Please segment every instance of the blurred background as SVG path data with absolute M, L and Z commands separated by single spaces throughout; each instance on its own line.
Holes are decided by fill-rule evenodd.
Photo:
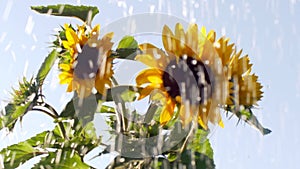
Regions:
M 248 54 L 253 65 L 253 72 L 259 76 L 259 80 L 263 85 L 264 96 L 258 107 L 254 111 L 261 123 L 272 130 L 271 134 L 263 136 L 256 130 L 243 122 L 236 125 L 238 120 L 235 116 L 229 120 L 224 114 L 223 118 L 225 129 L 215 128 L 210 136 L 216 166 L 220 169 L 249 169 L 256 168 L 260 169 L 267 168 L 277 169 L 288 168 L 297 168 L 297 162 L 300 158 L 300 137 L 299 132 L 300 128 L 298 106 L 300 102 L 300 58 L 299 54 L 300 44 L 300 0 L 294 0 L 285 1 L 275 0 L 261 1 L 257 0 L 249 1 L 245 0 L 237 1 L 214 0 L 210 1 L 205 0 L 177 1 L 166 0 L 152 1 L 141 0 L 137 1 L 119 1 L 115 0 L 103 1 L 94 0 L 90 1 L 71 0 L 67 1 L 49 0 L 40 1 L 26 0 L 22 1 L 10 0 L 0 0 L 0 11 L 0 98 L 2 109 L 9 100 L 12 87 L 17 87 L 17 83 L 24 76 L 30 78 L 37 73 L 39 66 L 51 50 L 50 42 L 54 40 L 54 35 L 59 27 L 65 23 L 82 24 L 79 20 L 71 18 L 47 16 L 38 14 L 30 10 L 30 6 L 37 5 L 45 5 L 62 3 L 97 6 L 101 12 L 94 19 L 93 24 L 100 24 L 102 28 L 121 18 L 132 15 L 146 13 L 160 13 L 175 16 L 187 22 L 196 22 L 199 27 L 204 26 L 209 30 L 216 30 L 218 38 L 224 35 L 237 45 L 238 49 L 243 49 L 243 54 Z M 12 144 L 22 141 L 42 131 L 53 128 L 54 124 L 50 118 L 38 112 L 30 112 L 23 119 L 23 123 L 18 123 L 13 133 L 8 133 L 2 130 L 0 134 L 0 149 Z M 73 95 L 65 92 L 67 86 L 58 84 L 58 70 L 56 65 L 46 80 L 45 90 L 46 100 L 60 112 Z M 129 74 L 116 71 L 116 75 L 121 79 L 131 78 Z M 35 159 L 18 168 L 31 168 Z M 99 128 L 103 127 L 101 119 L 97 116 L 95 121 Z M 107 163 L 107 157 L 98 158 L 98 163 Z

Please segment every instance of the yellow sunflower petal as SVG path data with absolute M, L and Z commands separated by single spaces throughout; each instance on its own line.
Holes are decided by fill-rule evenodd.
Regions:
M 71 82 L 73 77 L 73 75 L 67 72 L 62 72 L 59 74 L 60 84 L 67 84 Z
M 98 92 L 104 95 L 105 93 L 106 95 L 106 86 L 112 87 L 111 78 L 113 74 L 112 65 L 113 59 L 111 58 L 107 58 L 106 62 L 105 62 L 104 66 L 100 65 L 101 68 L 98 70 L 95 81 L 95 87 Z
M 198 28 L 197 24 L 190 24 L 187 29 L 186 34 L 186 40 L 185 40 L 187 48 L 187 53 L 188 51 L 187 55 L 191 56 L 195 55 L 199 53 L 198 50 L 198 34 L 199 36 L 198 32 Z
M 234 51 L 234 44 L 232 44 L 228 45 L 229 39 L 227 38 L 221 37 L 223 38 L 221 38 L 215 43 L 218 43 L 214 45 L 218 53 L 222 60 L 223 65 L 228 65 L 230 61 L 230 57 L 231 57 Z
M 180 23 L 177 23 L 175 27 L 175 31 L 176 43 L 177 44 L 176 49 L 178 50 L 182 49 L 184 50 L 186 45 L 188 44 L 185 44 L 185 35 L 183 27 Z M 179 55 L 183 55 L 181 54 L 183 53 L 179 54 Z
M 166 107 L 164 108 L 163 109 L 160 116 L 160 123 L 163 125 L 170 121 L 172 118 L 172 112 L 169 112 L 169 111 Z
M 103 95 L 106 93 L 106 89 L 105 84 L 106 84 L 104 79 L 98 78 L 98 77 L 97 75 L 95 82 L 95 87 L 98 92 Z
M 158 67 L 158 64 L 153 55 L 145 54 L 140 54 L 142 55 L 137 55 L 135 58 L 135 60 L 139 61 L 150 67 Z
M 161 78 L 162 74 L 162 71 L 158 69 L 152 68 L 148 69 L 146 69 L 140 72 L 138 76 L 136 77 L 136 81 L 137 85 L 141 85 L 149 83 L 158 84 L 162 84 L 163 82 Z
M 106 39 L 111 40 L 113 38 L 114 34 L 114 32 L 110 32 L 110 33 L 105 34 L 102 39 Z
M 67 90 L 67 92 L 72 92 L 73 90 L 72 86 L 72 82 L 71 81 L 68 85 Z
M 100 25 L 98 24 L 95 26 L 94 27 L 91 32 L 91 34 L 99 34 L 100 32 Z
M 185 127 L 193 120 L 194 116 L 194 112 L 195 110 L 189 105 L 187 105 L 181 104 L 180 108 L 180 112 L 179 113 L 181 121 L 183 125 L 183 127 Z
M 255 75 L 245 75 L 242 80 L 239 81 L 239 104 L 242 105 L 254 105 L 258 102 L 257 101 L 261 100 L 263 92 L 261 91 L 262 87 L 262 85 L 257 81 L 258 79 L 259 78 Z
M 246 55 L 244 56 L 238 60 L 238 70 L 239 74 L 243 74 L 250 70 L 251 70 L 252 64 L 250 64 L 250 61 L 248 55 Z
M 73 43 L 68 42 L 70 41 L 63 40 L 62 43 L 63 47 L 67 49 L 71 49 L 73 44 Z
M 59 64 L 59 69 L 63 70 L 64 71 L 70 71 L 71 69 L 71 65 L 69 64 Z
M 143 54 L 139 55 L 137 55 L 135 59 L 147 65 L 148 66 L 153 67 L 164 68 L 166 65 L 168 61 L 167 60 L 168 58 L 162 50 L 153 45 L 149 43 L 146 43 L 139 45 L 139 47 L 142 50 Z
M 95 83 L 95 79 L 80 79 L 75 76 L 74 76 L 73 80 L 73 84 L 72 85 L 74 91 L 75 89 L 77 93 L 79 98 L 84 98 L 90 95 L 95 84 L 93 83 Z
M 198 122 L 203 129 L 207 130 L 208 127 L 207 126 L 203 121 L 201 117 L 202 116 L 198 116 Z
M 206 37 L 207 36 L 207 32 L 205 27 L 203 26 L 202 25 L 201 30 L 200 32 L 202 36 Z
M 148 43 L 142 43 L 144 44 L 140 44 L 139 47 L 141 50 L 154 49 L 158 49 L 155 45 Z
M 85 24 L 81 26 L 79 25 L 77 25 L 78 30 L 77 33 L 79 38 L 79 42 L 82 47 L 86 42 L 87 42 L 88 38 L 85 33 L 86 29 L 86 25 Z
M 171 53 L 175 53 L 177 49 L 176 48 L 176 42 L 175 38 L 176 39 L 173 33 L 168 26 L 165 25 L 163 28 L 162 34 L 162 39 L 163 45 L 166 51 Z
M 216 38 L 216 32 L 212 30 L 207 34 L 207 39 L 211 41 L 212 43 L 215 42 Z
M 174 112 L 175 104 L 172 100 L 167 98 L 167 101 L 165 106 L 164 106 L 160 116 L 160 122 L 161 124 L 165 124 L 172 119 Z
M 222 127 L 224 126 L 222 120 L 217 103 L 214 102 L 214 100 L 211 100 L 211 99 L 206 102 L 208 103 L 204 105 L 200 105 L 198 111 L 198 123 L 205 129 L 209 128 L 208 127 L 208 122 L 212 123 L 213 124 L 219 124 L 221 128 Z
M 138 100 L 140 100 L 150 95 L 150 93 L 156 88 L 151 85 L 150 85 L 146 87 L 141 89 L 139 92 L 139 96 Z
M 66 38 L 70 44 L 74 44 L 74 45 L 79 42 L 79 39 L 77 35 L 72 28 L 67 28 L 65 32 Z
M 222 120 L 220 120 L 218 124 L 221 128 L 224 128 L 224 124 Z

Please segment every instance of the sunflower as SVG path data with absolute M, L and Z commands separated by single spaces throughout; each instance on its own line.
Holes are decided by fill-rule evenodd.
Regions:
M 247 54 L 241 57 L 242 50 L 237 51 L 234 43 L 229 44 L 229 38 L 222 37 L 217 40 L 215 31 L 212 30 L 208 33 L 206 33 L 206 29 L 203 27 L 201 32 L 210 42 L 214 44 L 214 47 L 222 60 L 222 64 L 227 68 L 224 69 L 226 77 L 229 83 L 229 96 L 227 97 L 226 106 L 233 106 L 238 107 L 241 105 L 245 107 L 252 107 L 253 105 L 257 105 L 257 103 L 262 97 L 263 92 L 261 91 L 262 85 L 258 81 L 258 77 L 254 74 L 251 73 L 251 69 L 252 65 Z
M 113 43 L 111 41 L 113 33 L 109 33 L 105 35 L 102 39 L 98 40 L 100 25 L 95 26 L 92 30 L 88 30 L 88 25 L 78 26 L 77 32 L 66 23 L 64 27 L 65 31 L 65 35 L 66 39 L 62 41 L 62 47 L 67 50 L 60 59 L 59 68 L 61 72 L 59 76 L 60 84 L 68 84 L 67 91 L 68 92 L 76 91 L 80 98 L 89 96 L 91 93 L 94 86 L 98 92 L 105 95 L 107 85 L 108 86 L 112 86 L 110 78 L 111 78 L 113 74 L 112 65 L 113 58 L 109 57 Z
M 190 24 L 185 33 L 182 25 L 178 23 L 175 27 L 175 32 L 173 33 L 168 26 L 164 26 L 162 33 L 162 40 L 165 52 L 150 44 L 147 43 L 139 45 L 144 54 L 136 56 L 136 60 L 140 61 L 150 67 L 140 72 L 136 78 L 137 85 L 143 88 L 140 92 L 139 100 L 149 95 L 152 100 L 160 100 L 163 106 L 160 116 L 160 123 L 163 125 L 170 121 L 174 116 L 174 111 L 178 105 L 180 119 L 185 125 L 192 121 L 195 117 L 199 124 L 206 130 L 209 121 L 214 124 L 218 123 L 221 127 L 223 125 L 218 106 L 219 105 L 225 104 L 228 89 L 226 77 L 224 73 L 225 66 L 223 64 L 222 60 L 210 41 L 206 37 L 202 36 L 201 32 L 196 24 Z

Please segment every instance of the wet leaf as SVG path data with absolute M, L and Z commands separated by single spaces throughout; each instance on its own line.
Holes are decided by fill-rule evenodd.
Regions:
M 34 165 L 33 169 L 47 168 L 56 169 L 72 169 L 76 168 L 81 169 L 89 169 L 90 167 L 82 161 L 80 156 L 75 152 L 73 152 L 70 150 L 60 149 L 54 152 L 50 152 L 48 156 L 46 157 L 41 158 L 41 161 L 38 163 Z
M 126 36 L 122 38 L 118 45 L 118 49 L 123 48 L 127 48 L 136 49 L 138 48 L 138 44 L 136 40 L 135 40 L 133 36 Z
M 120 42 L 119 41 L 118 47 L 115 52 L 114 51 L 111 55 L 112 57 L 116 57 L 120 59 L 124 59 L 133 60 L 135 59 L 136 55 L 141 53 L 140 49 L 138 48 L 138 44 L 134 37 L 130 36 L 124 36 Z
M 137 96 L 139 88 L 138 88 L 134 86 L 126 85 L 121 85 L 123 86 L 118 86 L 111 88 L 111 92 L 113 100 L 116 101 L 120 99 L 122 99 L 122 101 L 127 102 L 131 102 L 136 100 L 137 98 Z
M 196 152 L 206 155 L 208 158 L 213 159 L 213 150 L 210 144 L 209 139 L 207 139 L 208 132 L 201 129 L 198 129 L 196 132 L 192 141 L 188 146 L 188 149 L 190 149 Z
M 25 141 L 26 142 L 21 142 L 17 144 L 12 145 L 2 150 L 1 150 L 0 154 L 3 156 L 4 160 L 4 167 L 7 168 L 16 168 L 20 165 L 34 157 L 39 155 L 44 154 L 44 153 L 35 148 L 29 143 Z
M 78 18 L 84 22 L 86 22 L 90 23 L 96 14 L 100 13 L 99 12 L 98 8 L 93 6 L 88 6 L 80 5 L 82 6 L 77 6 L 66 4 L 60 4 L 56 5 L 40 6 L 32 6 L 31 9 L 38 12 L 42 14 L 48 14 L 56 16 L 77 17 L 75 18 Z
M 145 116 L 144 121 L 145 123 L 149 123 L 153 120 L 154 120 L 155 113 L 156 115 L 159 111 L 160 112 L 161 107 L 160 107 L 156 104 L 153 103 L 149 105 L 147 112 Z
M 41 86 L 43 83 L 45 79 L 52 67 L 54 63 L 58 56 L 58 52 L 54 49 L 45 59 L 40 68 L 37 75 L 36 80 L 38 84 L 38 86 Z
M 181 155 L 181 163 L 187 168 L 205 169 L 215 169 L 215 165 L 213 159 L 209 158 L 207 155 L 197 152 L 196 152 L 189 150 L 185 150 Z M 193 164 L 192 161 L 194 161 L 195 166 L 191 165 Z
M 78 97 L 75 95 L 66 105 L 62 112 L 61 111 L 60 117 L 69 117 L 74 118 L 75 112 L 74 103 L 74 99 L 77 103 L 78 101 Z M 105 105 L 101 104 L 100 108 L 96 110 L 95 114 L 96 113 L 114 113 L 115 111 L 116 110 L 112 107 Z M 98 94 L 94 95 L 91 96 L 95 98 L 98 103 L 100 102 L 104 102 L 102 100 L 102 95 Z M 109 98 L 105 101 L 110 101 L 113 99 L 109 99 L 112 96 L 110 96 L 105 98 Z M 110 92 L 109 92 L 107 93 L 112 93 Z
M 141 53 L 140 49 L 136 48 L 117 48 L 119 49 L 115 49 L 117 50 L 111 54 L 111 57 L 122 59 L 134 60 L 137 55 L 140 54 L 141 54 Z
M 6 127 L 11 131 L 14 127 L 17 120 L 23 116 L 30 110 L 32 106 L 32 102 L 29 102 L 24 105 L 18 105 L 20 106 L 10 103 L 5 107 L 5 111 L 6 113 L 5 115 L 1 115 L 2 114 L 4 114 L 2 110 L 0 115 L 0 130 L 5 127 Z

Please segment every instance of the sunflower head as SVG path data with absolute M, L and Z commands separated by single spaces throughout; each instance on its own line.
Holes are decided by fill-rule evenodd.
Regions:
M 140 98 L 150 95 L 155 95 L 154 89 L 159 89 L 161 94 L 166 98 L 161 100 L 165 102 L 160 118 L 160 122 L 164 124 L 171 120 L 174 115 L 175 106 L 180 110 L 179 113 L 181 121 L 186 124 L 196 119 L 203 128 L 207 129 L 207 124 L 210 120 L 213 124 L 218 123 L 222 126 L 221 118 L 217 110 L 217 106 L 225 102 L 227 94 L 227 81 L 225 77 L 223 69 L 225 68 L 220 57 L 210 41 L 201 34 L 196 24 L 190 24 L 185 32 L 181 24 L 176 24 L 174 34 L 168 26 L 164 26 L 162 36 L 163 45 L 166 53 L 151 44 L 140 44 L 143 54 L 136 57 L 136 59 L 148 65 L 150 68 L 142 71 L 136 78 L 137 85 L 143 87 Z
M 206 33 L 206 30 L 203 26 L 202 30 L 202 34 L 209 40 L 214 44 L 214 47 L 221 59 L 222 63 L 225 67 L 224 72 L 229 84 L 228 87 L 228 96 L 226 102 L 226 106 L 231 106 L 240 107 L 238 106 L 251 107 L 258 104 L 256 103 L 261 100 L 263 92 L 261 91 L 262 85 L 258 81 L 258 77 L 251 73 L 252 64 L 250 62 L 248 55 L 242 55 L 242 50 L 237 50 L 234 43 L 229 43 L 230 38 L 222 37 L 216 40 L 216 33 L 212 30 L 208 33 Z
M 112 40 L 113 33 L 106 34 L 100 39 L 98 39 L 99 35 L 100 26 L 98 25 L 91 29 L 85 25 L 77 27 L 79 28 L 75 31 L 71 26 L 65 25 L 65 35 L 66 39 L 62 41 L 62 46 L 66 51 L 62 56 L 59 64 L 59 68 L 61 72 L 59 76 L 61 84 L 68 84 L 67 92 L 76 91 L 79 97 L 85 97 L 90 95 L 93 88 L 96 88 L 99 93 L 105 94 L 106 88 L 112 85 L 110 79 L 113 74 L 112 67 L 112 63 L 113 59 L 109 57 L 112 45 L 111 38 Z

